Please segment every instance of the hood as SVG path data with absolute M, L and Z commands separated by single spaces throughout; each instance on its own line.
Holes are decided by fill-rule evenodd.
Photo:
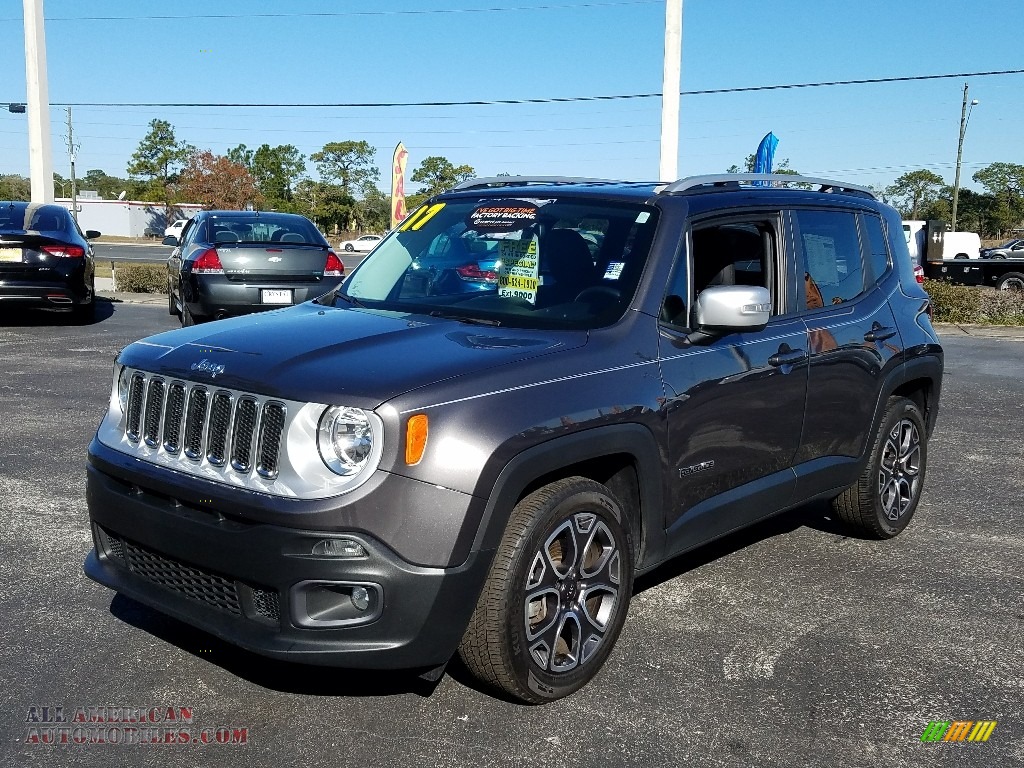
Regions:
M 371 409 L 394 397 L 422 386 L 553 352 L 583 346 L 588 339 L 585 331 L 545 331 L 475 326 L 447 319 L 359 308 L 328 308 L 306 303 L 296 307 L 223 320 L 155 335 L 127 346 L 118 358 L 121 364 L 159 374 L 292 400 L 349 405 Z

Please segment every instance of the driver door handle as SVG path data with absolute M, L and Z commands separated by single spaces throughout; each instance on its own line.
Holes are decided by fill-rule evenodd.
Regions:
M 774 367 L 793 366 L 806 360 L 807 356 L 804 350 L 800 349 L 794 350 L 784 343 L 780 347 L 777 353 L 768 358 L 768 364 Z
M 864 340 L 868 342 L 878 342 L 886 340 L 896 335 L 897 331 L 895 328 L 887 327 L 881 325 L 876 322 L 872 327 L 864 336 Z

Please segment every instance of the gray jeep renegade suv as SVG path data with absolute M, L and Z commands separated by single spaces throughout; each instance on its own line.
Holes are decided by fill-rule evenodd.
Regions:
M 95 546 L 84 566 L 90 578 L 233 643 L 268 656 L 321 665 L 417 669 L 436 679 L 455 652 L 479 679 L 520 700 L 540 703 L 570 694 L 592 679 L 611 652 L 627 614 L 634 577 L 728 532 L 812 500 L 831 499 L 838 516 L 870 537 L 892 538 L 907 526 L 921 498 L 930 435 L 939 405 L 944 355 L 930 322 L 930 302 L 914 278 L 898 213 L 851 184 L 789 176 L 725 176 L 684 179 L 670 184 L 513 177 L 473 180 L 426 202 L 383 240 L 338 290 L 301 306 L 159 334 L 126 347 L 115 362 L 109 408 L 89 449 L 88 500 Z

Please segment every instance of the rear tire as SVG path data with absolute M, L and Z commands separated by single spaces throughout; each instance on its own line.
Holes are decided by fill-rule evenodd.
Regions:
M 922 491 L 927 459 L 927 441 L 924 421 L 918 406 L 911 400 L 901 397 L 890 397 L 871 449 L 870 459 L 858 481 L 833 501 L 833 508 L 841 519 L 871 538 L 886 539 L 895 537 L 907 527 L 917 507 Z
M 1015 290 L 1020 291 L 1024 290 L 1024 274 L 1015 272 L 1010 272 L 1003 275 L 998 282 L 996 286 L 999 290 Z
M 176 304 L 173 291 L 169 285 L 168 290 L 168 311 L 171 316 L 175 316 L 179 315 L 179 311 Z
M 623 626 L 632 592 L 633 572 L 632 544 L 620 505 L 605 486 L 581 477 L 571 477 L 546 485 L 519 501 L 514 510 L 458 653 L 466 666 L 478 679 L 526 703 L 545 703 L 575 693 L 596 675 L 611 651 Z
M 183 301 L 182 304 L 182 308 L 180 318 L 182 327 L 191 327 L 197 324 L 197 320 L 193 315 L 190 310 L 187 303 Z

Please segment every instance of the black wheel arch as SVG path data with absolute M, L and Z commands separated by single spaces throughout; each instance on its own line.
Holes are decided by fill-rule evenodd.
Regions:
M 603 484 L 615 495 L 627 517 L 634 544 L 634 561 L 639 571 L 646 565 L 660 561 L 665 545 L 663 518 L 663 460 L 655 436 L 647 427 L 639 424 L 618 424 L 587 429 L 537 444 L 519 453 L 502 468 L 490 489 L 473 545 L 473 550 L 493 550 L 497 548 L 513 509 L 520 499 L 537 488 L 564 477 L 583 476 Z

